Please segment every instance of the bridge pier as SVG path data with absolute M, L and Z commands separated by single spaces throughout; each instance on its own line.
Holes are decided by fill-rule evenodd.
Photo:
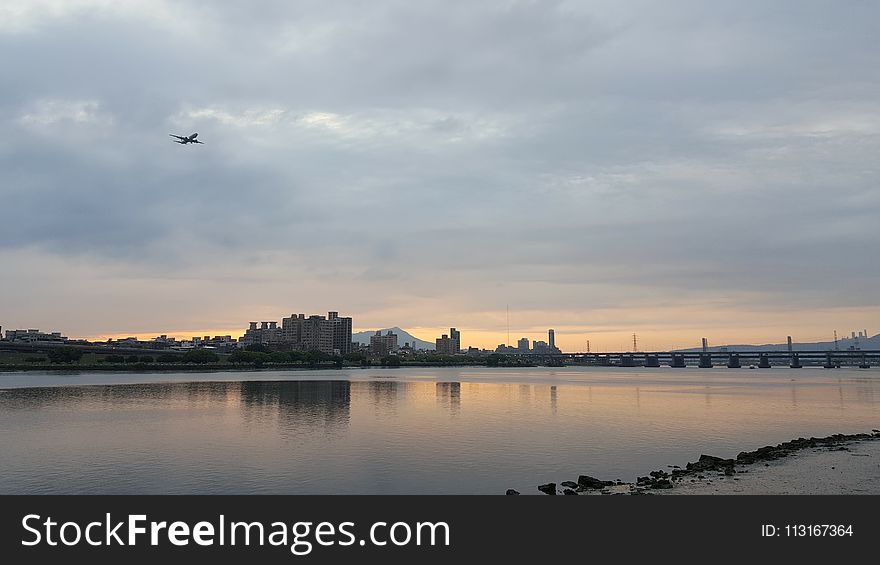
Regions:
M 679 353 L 672 353 L 671 355 L 670 366 L 673 368 L 685 368 L 686 364 L 684 355 Z
M 793 353 L 791 356 L 790 364 L 790 368 L 798 368 L 796 369 L 802 368 L 802 365 L 800 361 L 799 356 L 797 353 Z
M 699 363 L 699 368 L 711 368 L 713 367 L 711 355 L 712 354 L 704 353 L 700 354 Z
M 645 355 L 645 367 L 655 368 L 656 367 L 660 367 L 659 355 L 655 355 Z
M 728 368 L 741 368 L 741 363 L 738 354 L 730 354 L 727 365 Z
M 762 369 L 767 369 L 771 368 L 771 367 L 768 354 L 765 353 L 760 355 L 758 367 Z
M 835 364 L 833 357 L 831 353 L 827 353 L 825 362 L 823 366 L 824 368 L 829 369 L 835 368 L 840 366 Z

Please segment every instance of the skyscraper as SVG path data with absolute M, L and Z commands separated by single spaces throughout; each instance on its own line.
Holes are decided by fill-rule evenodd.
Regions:
M 329 312 L 327 317 L 316 315 L 307 317 L 303 314 L 294 314 L 282 320 L 281 328 L 278 328 L 276 322 L 262 322 L 261 327 L 257 328 L 257 322 L 251 322 L 250 327 L 240 341 L 246 345 L 256 343 L 267 345 L 275 345 L 305 351 L 315 350 L 330 354 L 345 354 L 351 352 L 352 319 L 348 317 L 339 317 L 337 312 Z
M 455 329 L 457 328 L 450 328 L 450 334 L 444 334 L 435 340 L 435 349 L 438 354 L 444 354 L 453 355 L 457 354 L 461 351 L 460 342 L 460 332 Z
M 460 338 L 460 332 L 454 328 L 450 328 L 451 353 L 454 354 L 460 353 L 461 349 Z
M 552 353 L 557 351 L 555 344 L 555 333 L 554 329 L 548 329 L 548 347 L 551 353 Z
M 387 355 L 398 350 L 398 336 L 391 331 L 387 331 L 386 335 L 382 335 L 378 329 L 375 334 L 370 337 L 370 350 L 373 355 L 382 356 Z

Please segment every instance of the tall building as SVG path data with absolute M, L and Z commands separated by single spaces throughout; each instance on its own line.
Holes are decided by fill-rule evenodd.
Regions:
M 452 343 L 448 335 L 449 334 L 442 334 L 441 338 L 436 338 L 435 343 L 435 349 L 437 354 L 442 354 L 449 355 L 453 354 L 452 351 Z
M 523 353 L 528 353 L 530 350 L 529 343 L 529 339 L 525 337 L 518 339 L 517 348 L 518 352 Z
M 442 334 L 441 338 L 436 338 L 435 343 L 435 349 L 438 354 L 454 355 L 460 353 L 461 349 L 460 342 L 460 332 L 455 329 L 457 328 L 450 328 L 450 334 Z
M 549 329 L 548 332 L 548 345 L 550 352 L 556 352 L 555 339 L 555 333 L 554 329 Z
M 535 340 L 533 343 L 533 353 L 544 354 L 551 352 L 547 343 L 543 341 L 539 341 Z
M 333 340 L 332 345 L 333 349 L 341 354 L 351 353 L 352 347 L 352 317 L 340 317 L 336 311 L 332 311 L 328 313 L 328 321 L 332 328 Z
M 370 337 L 370 350 L 373 355 L 382 356 L 398 351 L 398 336 L 389 330 L 385 335 L 381 335 L 381 331 L 377 330 L 375 334 Z
M 261 327 L 257 328 L 257 322 L 251 322 L 250 327 L 240 341 L 245 345 L 260 343 L 264 345 L 272 345 L 304 351 L 316 350 L 329 354 L 345 354 L 351 351 L 352 317 L 339 317 L 338 312 L 329 312 L 327 317 L 317 315 L 293 314 L 289 317 L 282 319 L 282 324 L 279 329 L 276 322 L 262 322 Z
M 278 328 L 276 321 L 264 321 L 259 323 L 261 326 L 257 327 L 258 322 L 250 322 L 249 327 L 239 341 L 244 346 L 260 344 L 267 346 L 274 346 L 282 343 L 282 329 Z

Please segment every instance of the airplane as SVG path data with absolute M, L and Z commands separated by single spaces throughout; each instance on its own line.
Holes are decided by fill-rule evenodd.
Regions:
M 183 144 L 194 143 L 199 144 L 203 144 L 203 142 L 197 140 L 198 133 L 193 133 L 188 136 L 181 136 L 173 134 L 168 134 L 172 137 L 177 138 L 176 140 L 172 140 L 178 143 Z

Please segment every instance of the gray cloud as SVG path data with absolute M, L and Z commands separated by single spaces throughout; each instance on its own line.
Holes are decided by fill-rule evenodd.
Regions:
M 877 153 L 880 148 L 876 22 L 880 9 L 866 2 L 839 8 L 823 2 L 676 3 L 496 2 L 398 2 L 118 3 L 12 2 L 0 28 L 0 129 L 0 252 L 28 263 L 31 276 L 43 276 L 72 258 L 136 283 L 103 287 L 125 305 L 146 288 L 151 296 L 181 291 L 181 280 L 198 280 L 240 305 L 224 319 L 209 300 L 176 307 L 191 328 L 227 324 L 250 308 L 283 313 L 295 302 L 310 311 L 332 300 L 326 278 L 337 277 L 338 308 L 362 311 L 364 324 L 446 325 L 443 301 L 452 310 L 496 311 L 511 302 L 536 311 L 578 313 L 586 325 L 595 309 L 619 307 L 636 295 L 659 304 L 687 300 L 795 308 L 803 300 L 820 301 L 825 308 L 880 307 L 873 284 L 880 272 L 873 255 L 878 233 Z M 74 333 L 128 331 L 125 321 L 156 305 L 148 298 L 100 320 L 85 320 L 90 300 L 61 317 L 30 299 L 0 298 L 0 312 L 12 325 L 46 321 Z M 199 131 L 204 146 L 176 147 L 166 134 Z M 24 297 L 36 286 L 25 276 L 0 275 Z M 95 284 L 78 272 L 56 274 L 72 284 Z M 242 297 L 256 288 L 265 289 L 263 304 Z M 151 327 L 179 322 L 154 316 Z M 395 304 L 413 308 L 402 321 Z

